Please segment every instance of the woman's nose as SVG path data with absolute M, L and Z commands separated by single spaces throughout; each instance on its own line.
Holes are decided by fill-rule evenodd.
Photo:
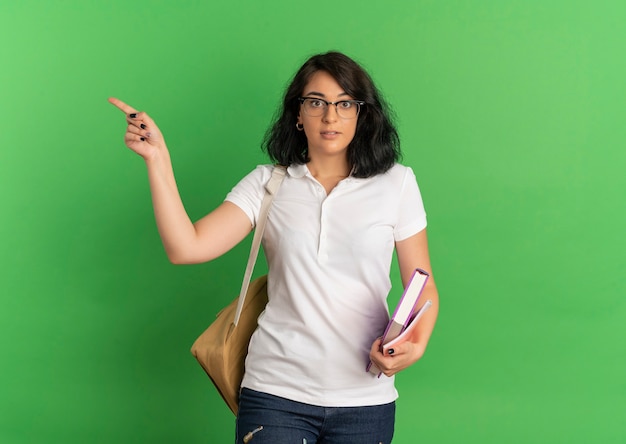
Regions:
M 333 122 L 337 120 L 338 118 L 337 109 L 335 104 L 328 104 L 328 105 L 325 110 L 323 116 L 323 121 L 326 122 Z

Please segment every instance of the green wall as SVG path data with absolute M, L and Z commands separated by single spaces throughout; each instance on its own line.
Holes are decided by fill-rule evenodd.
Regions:
M 626 167 L 626 3 L 622 1 L 506 0 L 295 3 L 282 0 L 225 2 L 122 0 L 104 2 L 3 0 L 0 6 L 0 232 L 2 244 L 0 290 L 0 443 L 229 443 L 235 422 L 191 355 L 188 347 L 220 307 L 237 294 L 249 243 L 210 264 L 177 267 L 167 262 L 155 228 L 143 162 L 123 146 L 124 118 L 105 100 L 112 95 L 152 114 L 167 137 L 185 206 L 195 220 L 217 205 L 241 176 L 266 159 L 257 147 L 290 76 L 309 55 L 331 49 L 343 50 L 366 66 L 396 110 L 406 163 L 416 170 L 428 212 L 431 253 L 441 297 L 441 317 L 424 360 L 400 375 L 396 443 L 626 443 L 626 313 L 624 276 Z M 395 268 L 392 301 L 400 293 L 399 280 Z

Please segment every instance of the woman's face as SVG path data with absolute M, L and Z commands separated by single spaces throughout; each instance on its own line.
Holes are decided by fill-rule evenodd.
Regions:
M 355 134 L 358 117 L 346 118 L 339 116 L 335 105 L 328 105 L 320 116 L 312 117 L 305 112 L 305 106 L 301 104 L 298 116 L 298 123 L 303 125 L 308 144 L 308 153 L 311 160 L 317 156 L 346 156 L 347 148 Z M 302 93 L 302 97 L 323 99 L 328 102 L 333 102 L 358 99 L 347 94 L 330 74 L 325 71 L 318 71 L 312 77 Z M 323 102 L 313 102 L 318 106 L 324 106 Z

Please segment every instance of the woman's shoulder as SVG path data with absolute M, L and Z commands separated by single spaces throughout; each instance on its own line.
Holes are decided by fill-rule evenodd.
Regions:
M 408 177 L 415 177 L 412 167 L 400 163 L 396 163 L 384 174 L 393 179 L 404 180 Z
M 274 166 L 270 164 L 260 164 L 247 173 L 241 180 L 243 182 L 255 182 L 253 183 L 262 182 L 266 182 L 271 176 Z
M 259 164 L 249 173 L 252 174 L 258 174 L 263 175 L 267 174 L 271 175 L 272 172 L 275 166 L 271 164 Z

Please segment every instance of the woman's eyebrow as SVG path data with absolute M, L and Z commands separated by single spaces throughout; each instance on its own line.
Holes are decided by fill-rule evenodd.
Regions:
M 315 91 L 311 91 L 304 95 L 307 96 L 318 96 L 323 98 L 327 97 L 323 93 Z M 350 95 L 345 92 L 341 92 L 343 93 L 338 94 L 338 97 Z

